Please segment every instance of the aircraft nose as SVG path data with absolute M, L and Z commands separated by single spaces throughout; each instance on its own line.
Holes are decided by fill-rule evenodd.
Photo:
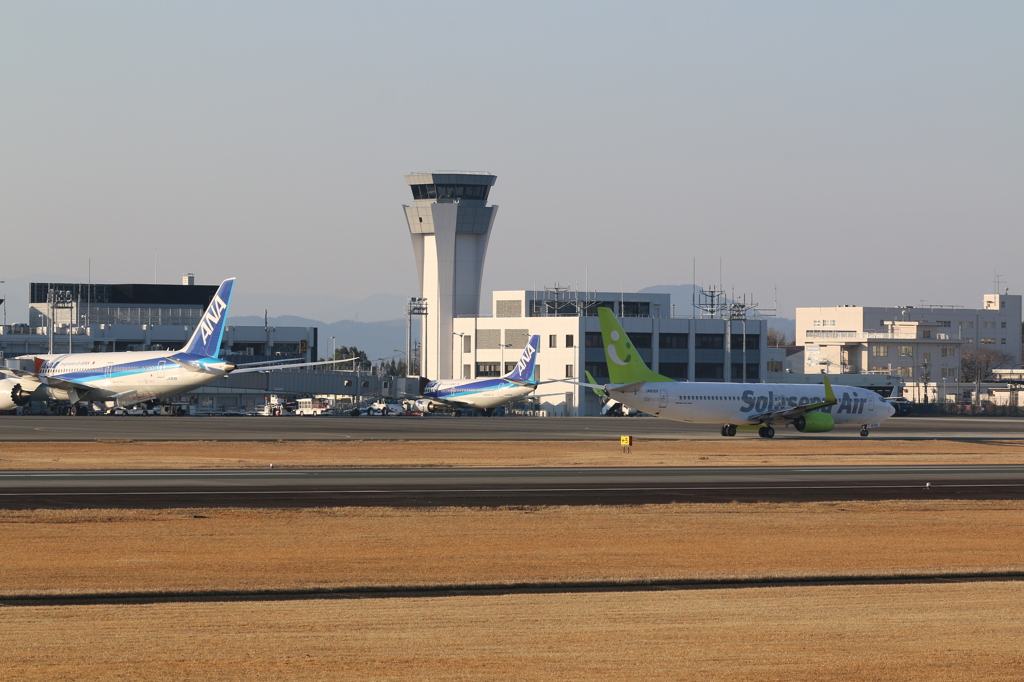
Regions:
M 888 410 L 887 418 L 891 417 L 895 414 L 896 410 L 896 409 L 891 403 L 887 402 L 886 401 L 886 406 Z

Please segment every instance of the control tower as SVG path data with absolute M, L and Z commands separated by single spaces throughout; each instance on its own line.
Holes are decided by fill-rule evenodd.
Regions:
M 433 379 L 462 378 L 452 362 L 454 344 L 461 340 L 453 335 L 452 319 L 458 315 L 478 316 L 483 267 L 490 232 L 498 207 L 486 205 L 490 189 L 496 181 L 496 176 L 485 172 L 460 172 L 413 173 L 404 177 L 411 188 L 414 204 L 404 208 L 410 232 L 419 275 L 420 296 L 426 299 L 427 313 L 422 319 L 421 375 Z

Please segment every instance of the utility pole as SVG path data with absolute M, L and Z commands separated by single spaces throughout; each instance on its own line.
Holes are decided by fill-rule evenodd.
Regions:
M 414 315 L 419 316 L 423 316 L 427 314 L 427 299 L 423 297 L 410 297 L 406 306 L 405 312 L 407 319 L 407 343 L 406 352 L 409 364 L 408 373 L 412 376 L 412 359 L 413 355 L 412 328 L 411 320 Z M 418 361 L 422 357 L 423 351 L 422 339 L 420 346 L 420 351 L 417 357 Z M 421 373 L 420 369 L 421 363 L 417 361 L 417 374 Z

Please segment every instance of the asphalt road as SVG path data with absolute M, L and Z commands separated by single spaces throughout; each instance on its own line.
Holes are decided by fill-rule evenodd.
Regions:
M 76 417 L 0 416 L 0 441 L 87 441 L 113 439 L 168 441 L 179 440 L 412 440 L 606 440 L 628 435 L 644 439 L 692 439 L 721 438 L 718 425 L 690 424 L 651 417 L 629 418 L 590 417 L 573 418 L 481 417 L 223 417 L 118 417 L 102 416 Z M 1024 438 L 1024 419 L 971 417 L 911 417 L 890 419 L 871 433 L 870 438 L 879 439 L 1013 439 Z M 859 438 L 858 428 L 839 428 L 827 434 L 801 434 L 792 429 L 779 429 L 775 438 Z M 741 433 L 736 438 L 757 438 L 755 433 Z
M 589 468 L 427 468 L 208 470 L 32 471 L 0 472 L 0 508 L 147 508 L 225 506 L 269 507 L 364 506 L 483 506 L 561 504 L 625 504 L 683 502 L 914 499 L 1021 499 L 1024 495 L 1024 465 L 893 466 L 655 467 Z

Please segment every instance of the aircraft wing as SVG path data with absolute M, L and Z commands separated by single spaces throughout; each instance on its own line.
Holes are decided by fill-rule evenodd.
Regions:
M 57 377 L 42 375 L 27 371 L 9 368 L 0 368 L 0 372 L 10 374 L 20 378 L 30 379 L 42 385 L 63 390 L 73 390 L 81 392 L 96 390 L 95 388 L 81 383 L 71 381 Z
M 236 369 L 232 370 L 229 374 L 239 374 L 257 372 L 268 372 L 283 369 L 287 369 L 301 367 L 305 367 L 335 364 L 359 360 L 360 358 L 355 357 L 342 360 L 331 360 L 306 363 L 298 363 L 271 365 L 260 365 L 258 362 L 251 365 L 236 366 Z
M 795 407 L 752 415 L 748 420 L 755 423 L 768 422 L 779 420 L 791 421 L 809 412 L 819 410 L 837 404 L 836 398 L 827 375 L 823 375 L 825 391 L 825 400 L 818 402 Z
M 114 395 L 113 391 L 53 376 L 42 375 L 27 371 L 3 367 L 0 372 L 16 376 L 46 387 L 72 392 L 83 400 L 106 400 Z M 36 389 L 35 385 L 32 390 Z

